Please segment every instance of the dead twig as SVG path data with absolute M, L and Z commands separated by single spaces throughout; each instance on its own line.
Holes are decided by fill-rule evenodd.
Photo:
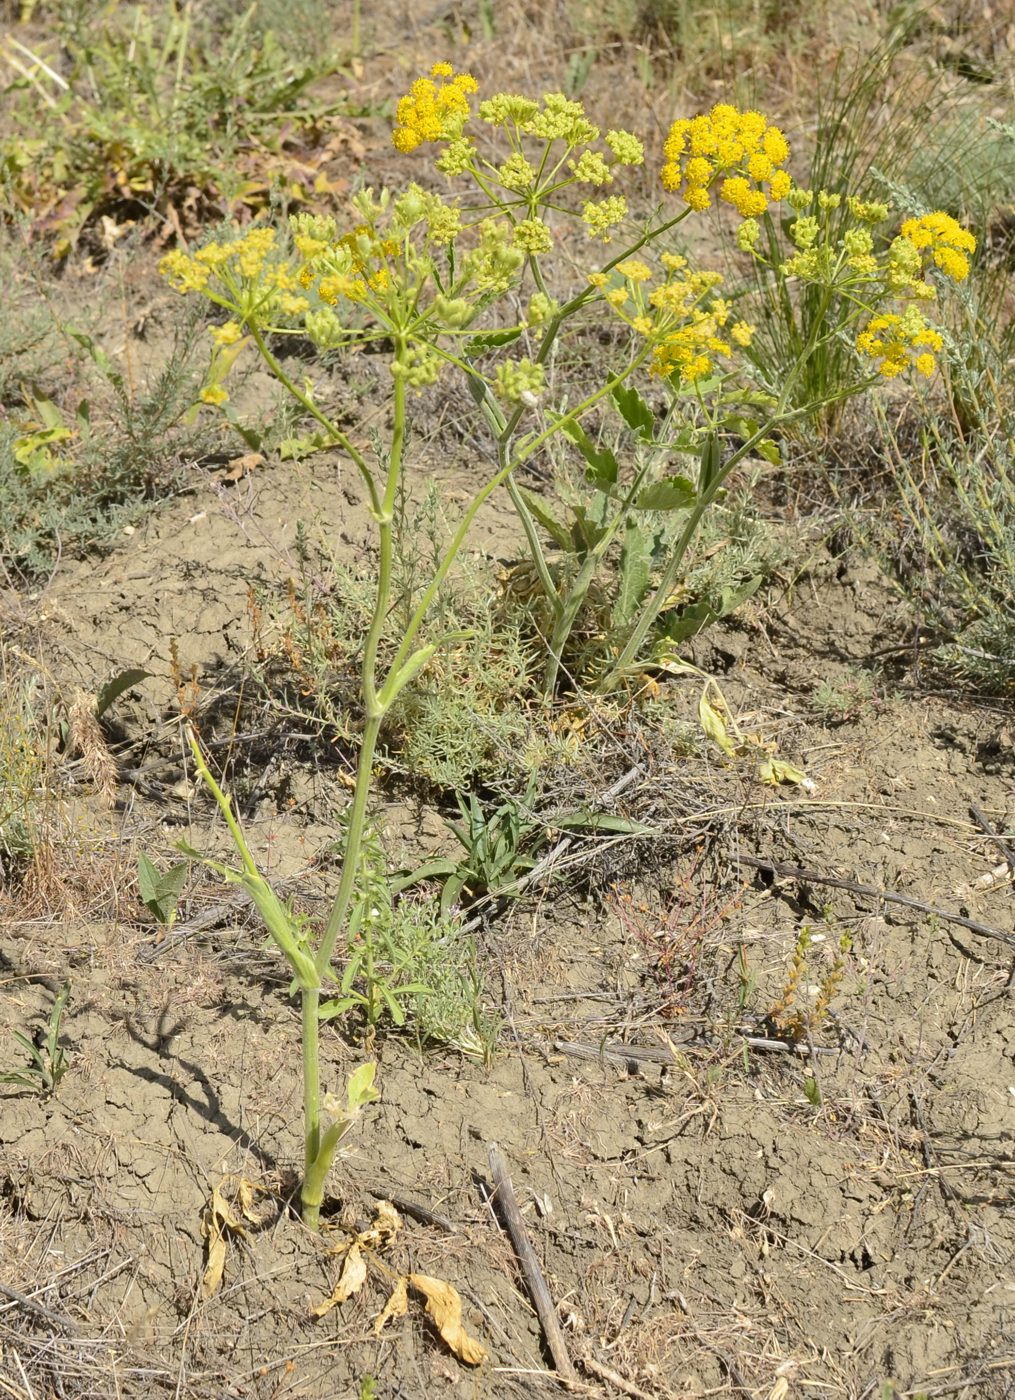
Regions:
M 12 1305 L 16 1305 L 51 1325 L 74 1334 L 77 1330 L 77 1325 L 74 1320 L 65 1314 L 56 1312 L 38 1303 L 31 1297 L 5 1284 L 0 1283 L 0 1295 L 9 1299 Z
M 820 884 L 907 908 L 959 925 L 977 935 L 993 939 L 1011 947 L 1015 947 L 1015 937 L 961 915 L 894 892 L 882 890 L 870 885 L 769 859 L 763 859 L 740 853 L 739 859 L 741 863 L 777 876 L 804 882 Z
M 557 1052 L 574 1058 L 622 1065 L 631 1075 L 639 1075 L 643 1064 L 670 1065 L 674 1063 L 673 1049 L 626 1045 L 620 1042 L 605 1042 L 599 1046 L 554 1039 L 551 1046 Z M 794 1054 L 804 1057 L 814 1055 L 839 1053 L 837 1048 L 778 1040 L 737 1031 L 733 1033 L 742 1044 L 757 1051 Z M 703 1035 L 674 1041 L 681 1051 L 710 1051 L 722 1046 L 720 1041 L 716 1036 Z
M 495 1190 L 493 1201 L 508 1232 L 556 1368 L 558 1378 L 567 1386 L 579 1385 L 579 1379 L 571 1361 L 560 1327 L 555 1307 L 528 1236 L 517 1202 L 506 1163 L 496 1143 L 490 1143 L 488 1151 L 489 1167 Z
M 996 844 L 1013 874 L 1015 874 L 1015 851 L 996 830 L 992 824 L 977 804 L 972 803 L 969 808 L 970 814 L 981 827 L 986 835 Z
M 420 1223 L 432 1226 L 452 1235 L 462 1234 L 461 1230 L 450 1219 L 411 1199 L 392 1192 L 377 1189 L 369 1191 L 373 1198 L 387 1200 L 402 1213 Z
M 580 1361 L 582 1366 L 594 1376 L 606 1382 L 622 1392 L 633 1397 L 637 1400 L 654 1400 L 649 1394 L 622 1376 L 615 1370 L 599 1362 L 587 1357 L 581 1357 Z

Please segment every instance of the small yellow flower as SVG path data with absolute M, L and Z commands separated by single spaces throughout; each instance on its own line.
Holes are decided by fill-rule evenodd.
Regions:
M 640 283 L 650 281 L 652 274 L 651 269 L 642 261 L 637 259 L 628 259 L 617 264 L 616 271 L 629 280 Z
M 201 389 L 199 396 L 200 400 L 206 404 L 215 406 L 223 404 L 228 400 L 229 396 L 225 389 L 220 385 L 209 385 Z
M 212 338 L 217 346 L 224 347 L 236 344 L 242 337 L 242 329 L 235 321 L 229 320 L 220 326 L 212 328 L 211 333 Z

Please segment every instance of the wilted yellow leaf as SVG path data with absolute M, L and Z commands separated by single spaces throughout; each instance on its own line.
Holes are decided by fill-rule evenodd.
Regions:
M 221 1284 L 226 1256 L 226 1231 L 242 1237 L 247 1234 L 220 1187 L 214 1187 L 210 1204 L 205 1208 L 202 1218 L 202 1231 L 206 1244 L 206 1265 L 202 1279 L 201 1291 L 203 1297 L 210 1298 Z
M 487 1359 L 487 1352 L 481 1344 L 465 1332 L 461 1322 L 462 1302 L 459 1294 L 451 1285 L 441 1280 L 418 1274 L 411 1274 L 408 1279 L 409 1284 L 426 1298 L 426 1312 L 434 1322 L 442 1338 L 459 1359 L 470 1365 L 479 1365 Z
M 758 764 L 757 773 L 758 780 L 766 785 L 777 786 L 784 783 L 793 784 L 808 785 L 808 779 L 804 772 L 787 761 L 775 758 L 767 758 Z
M 320 1318 L 327 1314 L 333 1307 L 344 1302 L 360 1289 L 367 1276 L 366 1263 L 362 1256 L 360 1242 L 356 1241 L 349 1248 L 345 1256 L 341 1273 L 331 1295 L 322 1303 L 311 1310 L 311 1317 Z
M 379 1336 L 389 1318 L 404 1316 L 408 1310 L 407 1291 L 407 1281 L 406 1277 L 400 1277 L 397 1282 L 381 1313 L 375 1318 L 373 1326 L 374 1333 Z
M 711 705 L 706 695 L 702 694 L 699 702 L 698 711 L 699 721 L 703 730 L 707 736 L 713 740 L 727 756 L 734 757 L 736 752 L 734 744 L 729 737 L 726 724 L 716 708 Z

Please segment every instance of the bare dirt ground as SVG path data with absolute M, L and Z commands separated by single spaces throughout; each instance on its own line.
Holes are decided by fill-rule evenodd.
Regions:
M 227 847 L 181 758 L 169 639 L 209 705 L 239 704 L 235 682 L 253 651 L 248 587 L 282 588 L 293 572 L 297 520 L 369 572 L 367 516 L 340 461 L 320 455 L 298 465 L 268 462 L 234 483 L 218 468 L 194 467 L 184 492 L 103 559 L 65 560 L 44 590 L 5 602 L 6 620 L 61 694 L 90 693 L 127 666 L 153 673 L 117 705 L 110 730 L 122 777 L 112 808 L 71 783 L 65 800 L 67 882 L 58 910 L 10 910 L 0 933 L 0 1045 L 45 1023 L 56 989 L 72 981 L 63 1037 L 70 1069 L 53 1099 L 0 1086 L 0 1388 L 9 1396 L 184 1397 L 531 1396 L 560 1387 L 512 1248 L 490 1203 L 489 1146 L 500 1145 L 576 1371 L 575 1393 L 651 1397 L 745 1396 L 748 1400 L 881 1400 L 892 1395 L 998 1400 L 1015 1393 L 1015 1037 L 1011 851 L 986 832 L 973 807 L 1000 833 L 1015 821 L 1011 708 L 944 689 L 886 579 L 856 555 L 837 554 L 796 521 L 807 559 L 734 623 L 697 642 L 693 659 L 717 678 L 741 731 L 757 733 L 808 774 L 808 788 L 759 785 L 752 760 L 677 751 L 631 717 L 614 717 L 602 786 L 636 769 L 616 807 L 658 834 L 577 848 L 567 877 L 487 922 L 478 935 L 490 1006 L 504 1022 L 491 1069 L 382 1033 L 376 1044 L 380 1092 L 334 1175 L 326 1234 L 310 1235 L 289 1206 L 302 1153 L 299 1033 L 285 973 L 248 907 L 202 876 L 188 890 L 174 934 L 161 938 L 136 896 L 136 849 L 166 861 L 179 835 L 206 849 Z M 308 747 L 272 767 L 270 748 L 250 748 L 267 777 L 245 817 L 255 855 L 314 914 L 331 886 L 325 851 L 349 796 L 341 762 Z M 490 1354 L 475 1371 L 449 1355 L 417 1309 L 373 1333 L 389 1284 L 379 1265 L 359 1295 L 315 1321 L 309 1314 L 336 1282 L 336 1244 L 368 1220 L 379 1197 L 395 1201 L 405 1226 L 383 1266 L 446 1278 L 463 1294 L 466 1325 Z M 222 1289 L 204 1299 L 202 1214 L 216 1186 L 242 1177 L 264 1189 L 262 1222 L 230 1241 Z M 812 1002 L 846 931 L 852 944 L 828 1013 L 799 1047 L 788 1044 L 769 1015 L 785 991 L 802 927 L 814 931 L 799 996 Z M 394 864 L 429 854 L 442 824 L 405 782 L 381 785 L 381 816 Z M 515 535 L 507 499 L 493 501 L 476 539 L 479 555 L 501 562 Z M 324 1053 L 335 1087 L 366 1052 L 343 1022 L 325 1032 Z M 466 443 L 428 465 L 450 500 L 477 472 Z M 698 689 L 679 676 L 663 682 L 661 704 L 693 723 Z M 823 681 L 851 695 L 859 673 L 873 681 L 834 717 L 814 699 Z M 401 12 L 398 63 L 409 72 L 425 45 Z M 497 54 L 477 36 L 469 63 L 493 70 Z M 547 55 L 517 82 L 553 82 Z

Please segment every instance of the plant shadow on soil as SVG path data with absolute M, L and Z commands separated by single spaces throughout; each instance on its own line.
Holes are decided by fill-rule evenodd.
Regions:
M 63 1033 L 71 1065 L 55 1099 L 6 1091 L 0 1133 L 3 1280 L 0 1328 L 39 1391 L 75 1375 L 79 1393 L 160 1394 L 355 1395 L 361 1376 L 377 1376 L 384 1394 L 528 1394 L 547 1383 L 542 1341 L 509 1248 L 480 1189 L 492 1140 L 502 1148 L 572 1351 L 653 1396 L 769 1391 L 781 1377 L 857 1397 L 888 1377 L 904 1388 L 956 1382 L 958 1395 L 1004 1395 L 1011 1348 L 1011 1146 L 1010 883 L 982 880 L 1000 859 L 968 815 L 974 801 L 1002 826 L 1014 799 L 996 711 L 881 680 L 881 698 L 829 727 L 811 704 L 816 678 L 845 684 L 901 627 L 893 599 L 874 571 L 819 556 L 793 597 L 769 608 L 762 626 L 730 626 L 700 647 L 742 728 L 755 727 L 808 772 L 815 790 L 761 788 L 748 768 L 648 751 L 626 808 L 661 831 L 657 842 L 589 855 L 580 878 L 519 903 L 482 933 L 481 958 L 505 1027 L 490 1071 L 390 1034 L 378 1041 L 380 1096 L 334 1175 L 329 1237 L 311 1237 L 288 1209 L 300 1147 L 299 1045 L 284 974 L 243 905 L 224 906 L 216 926 L 162 942 L 115 906 L 62 922 L 10 924 L 0 941 L 7 985 L 2 1032 L 44 1025 L 53 988 L 67 975 L 74 985 Z M 118 713 L 125 737 L 140 750 L 164 724 L 172 693 L 167 636 L 203 676 L 243 650 L 243 597 L 249 579 L 283 569 L 293 521 L 302 509 L 334 520 L 354 551 L 362 531 L 329 470 L 269 469 L 233 491 L 203 486 L 98 565 L 67 566 L 45 595 L 53 667 L 93 690 L 113 670 L 137 663 L 156 673 Z M 335 1282 L 334 1238 L 369 1218 L 376 1192 L 417 1203 L 442 1216 L 450 1230 L 409 1217 L 387 1265 L 446 1278 L 464 1294 L 467 1326 L 489 1346 L 491 1361 L 471 1378 L 413 1316 L 372 1335 L 389 1280 L 376 1268 L 360 1295 L 315 1323 L 308 1314 Z M 817 932 L 805 975 L 819 982 L 841 930 L 852 933 L 852 952 L 813 1057 L 746 1048 L 742 1031 L 771 1036 L 763 1017 L 783 989 L 803 922 Z M 335 836 L 342 789 L 333 768 L 316 772 L 317 799 L 287 815 L 262 802 L 249 830 L 257 854 L 316 908 L 327 886 L 309 858 Z M 214 1187 L 232 1173 L 271 1189 L 278 1207 L 267 1224 L 230 1243 L 222 1290 L 203 1299 L 201 1214 Z M 169 843 L 181 819 L 198 845 L 221 841 L 197 808 L 165 786 L 162 801 L 133 792 L 112 813 L 82 804 L 96 842 Z M 820 883 L 827 873 L 897 892 L 998 928 L 1007 942 Z M 323 1049 L 335 1089 L 365 1052 L 329 1030 Z M 736 853 L 810 869 L 813 880 L 765 878 Z M 690 719 L 697 695 L 675 680 L 665 702 Z M 411 846 L 413 822 L 393 808 L 392 825 Z M 180 922 L 217 896 L 205 884 Z

